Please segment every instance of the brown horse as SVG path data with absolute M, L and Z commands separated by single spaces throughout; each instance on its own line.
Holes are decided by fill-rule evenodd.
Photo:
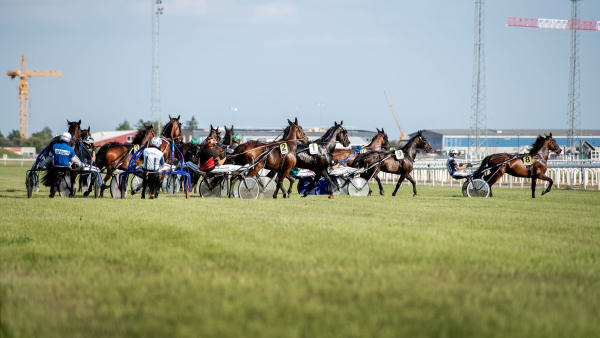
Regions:
M 288 177 L 290 171 L 296 164 L 296 158 L 297 142 L 300 141 L 307 143 L 308 139 L 297 119 L 293 122 L 288 119 L 288 126 L 284 130 L 282 140 L 271 142 L 266 142 L 250 141 L 238 146 L 230 157 L 233 164 L 243 165 L 258 162 L 256 166 L 246 174 L 249 176 L 256 176 L 261 169 L 266 168 L 277 172 L 277 188 L 273 194 L 273 198 L 277 198 L 278 191 L 281 190 L 284 198 L 288 198 L 288 194 L 283 187 L 283 180 Z
M 138 131 L 134 137 L 131 144 L 127 144 L 115 142 L 105 144 L 100 147 L 96 156 L 96 166 L 101 170 L 106 168 L 107 172 L 104 179 L 105 184 L 102 186 L 100 196 L 103 196 L 103 192 L 108 186 L 108 182 L 113 175 L 113 171 L 117 169 L 126 170 L 132 156 L 135 152 L 135 146 L 147 146 L 152 138 L 157 135 L 152 125 L 148 125 L 138 130 Z M 90 187 L 84 195 L 87 196 L 91 191 L 91 184 Z M 139 159 L 137 163 L 141 164 L 143 160 Z
M 404 159 L 397 159 L 391 152 L 378 152 L 374 151 L 359 155 L 355 160 L 353 166 L 357 168 L 366 167 L 379 161 L 382 163 L 374 166 L 360 176 L 368 180 L 372 177 L 376 179 L 380 191 L 380 195 L 384 195 L 383 187 L 377 175 L 380 171 L 400 175 L 392 196 L 395 196 L 404 179 L 408 179 L 411 182 L 413 190 L 413 196 L 417 196 L 416 183 L 411 174 L 417 153 L 417 149 L 422 149 L 428 152 L 433 152 L 432 148 L 420 130 L 413 136 L 401 150 L 404 156 Z M 371 194 L 371 189 L 368 193 Z
M 474 175 L 479 177 L 483 176 L 483 179 L 488 182 L 490 189 L 490 197 L 492 193 L 491 187 L 506 173 L 515 177 L 527 177 L 531 178 L 532 198 L 535 198 L 536 180 L 539 179 L 549 182 L 548 187 L 542 192 L 542 196 L 550 191 L 554 181 L 551 178 L 545 175 L 547 168 L 547 161 L 551 150 L 559 155 L 562 151 L 550 132 L 550 135 L 538 136 L 533 144 L 528 154 L 524 154 L 518 155 L 506 153 L 499 153 L 490 155 L 484 158 L 480 166 L 476 171 Z M 525 165 L 527 161 L 531 165 Z M 498 168 L 494 167 L 501 164 Z
M 377 133 L 372 139 L 370 143 L 366 146 L 362 148 L 366 151 L 375 151 L 388 150 L 390 146 L 387 135 L 382 127 L 380 131 L 376 127 Z M 353 149 L 334 149 L 332 155 L 333 153 L 333 159 L 335 163 L 339 163 L 345 166 L 352 166 L 354 159 L 358 156 L 359 152 Z

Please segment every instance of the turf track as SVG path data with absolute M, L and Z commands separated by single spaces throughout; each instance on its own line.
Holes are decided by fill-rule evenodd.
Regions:
M 193 337 L 510 337 L 598 337 L 600 327 L 600 192 L 558 190 L 532 201 L 528 189 L 496 189 L 493 200 L 463 199 L 458 188 L 418 187 L 420 195 L 413 199 L 409 186 L 404 186 L 397 197 L 391 198 L 392 186 L 385 187 L 389 196 L 364 198 L 337 197 L 332 201 L 319 197 L 251 201 L 173 197 L 162 194 L 157 201 L 141 201 L 138 196 L 126 200 L 67 198 L 48 199 L 44 189 L 31 200 L 25 199 L 24 168 L 0 167 L 0 337 L 188 336 Z

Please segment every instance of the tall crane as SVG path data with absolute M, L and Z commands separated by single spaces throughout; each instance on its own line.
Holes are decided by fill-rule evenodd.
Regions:
M 33 77 L 59 77 L 62 75 L 60 71 L 50 71 L 28 70 L 26 68 L 26 59 L 24 55 L 21 56 L 21 68 L 16 70 L 11 70 L 7 71 L 7 75 L 14 79 L 19 76 L 20 80 L 19 86 L 20 118 L 20 124 L 19 135 L 22 140 L 28 137 L 28 99 L 29 88 L 27 79 Z
M 579 63 L 578 46 L 579 42 L 577 32 L 581 30 L 590 31 L 600 31 L 600 21 L 586 21 L 578 20 L 578 5 L 581 0 L 571 0 L 571 19 L 522 18 L 520 17 L 509 17 L 507 26 L 512 27 L 521 27 L 545 29 L 571 30 L 571 52 L 569 68 L 570 70 L 569 84 L 567 121 L 568 139 L 568 148 L 573 152 L 576 147 L 576 139 L 578 135 L 579 119 L 580 112 L 579 109 Z
M 404 141 L 406 137 L 405 132 L 394 109 L 390 99 L 389 98 L 386 91 L 384 89 L 384 95 L 389 106 L 395 121 L 395 122 L 399 129 L 401 134 L 400 136 L 400 140 L 403 141 Z

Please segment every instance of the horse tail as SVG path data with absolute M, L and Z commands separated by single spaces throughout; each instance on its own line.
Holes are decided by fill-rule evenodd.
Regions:
M 56 181 L 57 176 L 56 174 L 56 170 L 55 170 L 52 168 L 48 169 L 50 170 L 46 170 L 42 178 L 42 184 L 47 187 L 49 187 L 53 186 Z
M 108 148 L 107 144 L 101 146 L 96 155 L 96 166 L 100 169 L 102 169 L 107 165 L 106 160 L 106 155 L 108 151 L 109 147 Z
M 474 171 L 473 175 L 474 177 L 478 177 L 482 176 L 483 171 L 488 168 L 490 160 L 492 156 L 493 155 L 488 155 L 482 160 L 480 165 L 479 168 Z

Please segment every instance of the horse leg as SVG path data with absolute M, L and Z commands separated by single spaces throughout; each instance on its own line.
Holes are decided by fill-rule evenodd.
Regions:
M 413 190 L 413 197 L 417 196 L 416 183 L 416 182 L 408 172 L 406 175 L 406 179 L 407 179 L 411 182 Z
M 506 169 L 506 165 L 505 165 L 498 169 L 498 171 L 493 175 L 494 176 L 490 175 L 483 177 L 483 178 L 488 184 L 490 188 L 490 193 L 489 197 L 493 197 L 492 187 L 505 173 Z
M 283 195 L 283 199 L 284 198 L 288 197 L 285 195 L 287 194 L 283 186 L 283 179 L 284 179 L 283 175 L 278 175 L 277 180 L 277 187 L 273 195 L 273 198 L 276 199 L 278 194 L 279 190 L 281 190 Z
M 401 175 L 397 182 L 396 186 L 392 194 L 392 196 L 394 196 L 395 197 L 397 192 L 400 187 L 402 183 L 405 178 L 405 175 Z
M 107 173 L 104 178 L 104 183 L 101 188 L 100 195 L 100 197 L 103 197 L 104 190 L 109 187 L 109 185 L 110 183 L 107 184 L 108 181 L 109 183 L 109 179 L 112 178 L 113 175 L 111 173 Z
M 287 178 L 290 184 L 288 189 L 287 192 L 289 196 L 292 192 L 293 187 L 295 180 L 296 179 L 291 176 L 288 176 Z
M 534 175 L 532 175 L 531 180 L 532 198 L 535 198 L 535 191 L 536 187 L 537 175 L 536 177 L 534 173 Z
M 381 196 L 384 196 L 384 190 L 380 179 L 377 174 L 375 177 L 376 182 L 378 183 L 379 191 Z
M 544 174 L 540 174 L 538 177 L 543 180 L 549 182 L 549 184 L 547 188 L 542 192 L 542 196 L 549 192 L 550 192 L 551 188 L 553 185 L 553 180 L 549 177 Z
M 145 196 L 148 185 L 148 181 L 146 173 L 144 173 L 143 176 L 143 181 L 142 188 L 141 199 L 145 199 Z
M 334 182 L 333 181 L 327 172 L 327 169 L 322 169 L 322 175 L 326 180 L 328 183 L 329 200 L 334 198 L 333 191 Z

